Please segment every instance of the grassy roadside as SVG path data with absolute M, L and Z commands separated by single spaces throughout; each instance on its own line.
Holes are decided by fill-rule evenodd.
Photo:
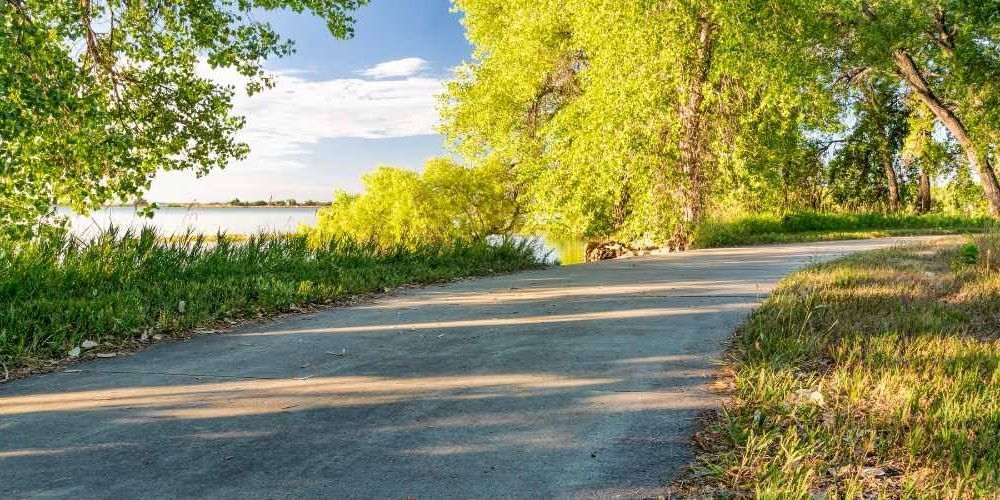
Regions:
M 776 243 L 789 243 L 920 235 L 981 233 L 987 231 L 995 222 L 993 218 L 974 216 L 957 216 L 936 214 L 918 215 L 891 215 L 875 213 L 844 214 L 801 212 L 780 216 L 768 215 L 744 217 L 727 220 L 709 220 L 698 227 L 694 235 L 694 247 L 699 248 L 711 248 Z
M 940 498 L 995 498 L 1000 486 L 1000 237 L 987 235 L 976 242 L 977 252 L 956 242 L 866 253 L 810 268 L 787 279 L 736 335 L 728 365 L 733 399 L 696 439 L 703 450 L 689 484 L 681 483 L 681 491 L 727 497 L 798 498 L 917 497 Z
M 112 231 L 89 243 L 63 239 L 31 244 L 0 244 L 0 361 L 10 369 L 38 367 L 62 357 L 86 341 L 114 346 L 157 335 L 178 333 L 220 322 L 255 318 L 292 310 L 305 305 L 337 302 L 355 296 L 381 292 L 395 287 L 532 268 L 541 265 L 527 244 L 456 243 L 451 245 L 388 249 L 337 240 L 321 247 L 311 246 L 304 236 L 252 236 L 236 243 L 223 237 L 209 243 L 203 238 L 191 237 L 162 240 L 149 230 L 137 233 Z
M 726 247 L 789 243 L 802 243 L 845 240 L 856 240 L 890 237 L 937 235 L 956 235 L 976 233 L 980 233 L 985 230 L 981 227 L 966 227 L 964 228 L 944 228 L 904 229 L 883 229 L 848 231 L 810 231 L 790 233 L 769 233 L 749 234 L 722 245 L 697 246 L 697 248 L 719 248 Z

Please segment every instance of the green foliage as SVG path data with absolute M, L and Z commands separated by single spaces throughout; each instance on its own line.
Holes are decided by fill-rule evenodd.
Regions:
M 979 249 L 977 245 L 972 242 L 961 247 L 956 258 L 956 262 L 961 265 L 973 265 L 979 262 Z
M 84 340 L 121 344 L 150 329 L 154 334 L 182 332 L 220 320 L 234 320 L 285 311 L 304 304 L 326 303 L 411 283 L 428 283 L 457 277 L 504 272 L 534 267 L 540 264 L 531 245 L 507 242 L 495 246 L 482 242 L 454 242 L 405 248 L 357 243 L 346 239 L 328 240 L 321 245 L 310 244 L 305 236 L 279 236 L 255 235 L 238 242 L 221 234 L 211 242 L 189 235 L 162 240 L 150 229 L 121 233 L 113 229 L 93 241 L 81 242 L 67 237 L 42 239 L 16 245 L 0 242 L 0 361 L 18 364 L 32 358 L 62 357 L 70 348 Z M 179 301 L 187 302 L 182 314 L 178 309 Z
M 853 95 L 847 97 L 855 123 L 849 134 L 826 167 L 830 196 L 833 206 L 847 210 L 866 210 L 891 209 L 886 169 L 891 167 L 898 177 L 902 166 L 899 152 L 908 133 L 908 120 L 910 111 L 905 104 L 905 96 L 900 93 L 894 81 L 874 78 L 862 84 L 862 90 Z
M 476 45 L 475 62 L 460 69 L 443 99 L 443 131 L 457 152 L 473 164 L 488 162 L 502 165 L 524 182 L 528 203 L 528 227 L 563 236 L 663 243 L 677 218 L 682 197 L 678 194 L 688 188 L 679 150 L 682 132 L 681 108 L 689 101 L 692 63 L 699 51 L 698 25 L 712 24 L 714 47 L 703 104 L 697 110 L 706 125 L 698 142 L 704 142 L 706 192 L 711 203 L 745 208 L 786 199 L 774 187 L 808 177 L 815 152 L 801 134 L 804 127 L 831 110 L 830 101 L 817 91 L 817 67 L 807 58 L 788 58 L 790 41 L 776 27 L 778 18 L 792 14 L 779 5 L 715 1 L 609 2 L 590 0 L 552 1 L 457 0 L 456 7 L 463 12 L 469 38 Z
M 33 233 L 41 219 L 52 218 L 56 204 L 65 204 L 81 212 L 114 200 L 127 200 L 147 188 L 158 170 L 193 170 L 202 174 L 246 156 L 247 146 L 237 141 L 234 134 L 244 125 L 244 118 L 231 115 L 234 88 L 211 80 L 205 75 L 208 68 L 227 68 L 246 78 L 246 91 L 251 95 L 272 83 L 261 67 L 266 58 L 288 55 L 293 49 L 291 42 L 281 38 L 268 23 L 254 20 L 253 11 L 281 9 L 310 12 L 326 21 L 332 35 L 341 38 L 351 35 L 350 11 L 368 0 L 250 0 L 213 2 L 199 1 L 140 3 L 117 0 L 7 0 L 0 3 L 0 205 L 0 231 L 16 237 Z
M 422 173 L 391 167 L 381 167 L 363 177 L 365 188 L 362 194 L 336 193 L 332 206 L 319 210 L 315 227 L 303 229 L 312 241 L 322 242 L 332 238 L 348 238 L 359 241 L 371 241 L 383 246 L 415 245 L 456 240 L 479 240 L 491 235 L 509 235 L 519 227 L 521 208 L 515 184 L 504 181 L 509 173 L 486 164 L 471 168 L 461 166 L 450 160 L 438 158 L 428 161 Z
M 943 168 L 950 168 L 954 171 L 948 183 L 933 190 L 939 208 L 946 212 L 969 214 L 970 215 L 987 213 L 986 201 L 983 196 L 982 186 L 975 182 L 966 164 L 946 164 Z
M 872 2 L 855 2 L 798 0 L 804 14 L 822 20 L 814 30 L 804 34 L 816 43 L 811 51 L 824 53 L 832 73 L 850 82 L 864 75 L 876 75 L 896 82 L 918 100 L 925 111 L 931 111 L 948 130 L 987 186 L 992 186 L 994 151 L 1000 137 L 1000 114 L 997 109 L 1000 92 L 997 76 L 1000 72 L 1000 52 L 995 50 L 1000 38 L 997 28 L 997 1 L 971 2 L 960 0 L 921 2 L 901 0 Z M 911 76 L 905 68 L 909 63 L 914 67 Z M 994 215 L 1000 206 L 993 206 Z
M 995 10 L 960 1 L 929 3 L 905 1 L 861 2 L 786 0 L 778 2 L 738 2 L 669 0 L 636 2 L 456 0 L 475 50 L 475 61 L 459 69 L 442 100 L 443 131 L 454 150 L 471 164 L 502 164 L 524 186 L 527 229 L 561 237 L 623 240 L 637 246 L 664 243 L 689 210 L 696 180 L 704 214 L 716 218 L 758 213 L 801 211 L 898 211 L 911 201 L 922 210 L 935 206 L 918 187 L 921 173 L 947 210 L 971 214 L 982 205 L 982 188 L 964 176 L 969 145 L 944 136 L 928 107 L 899 76 L 893 51 L 904 50 L 927 72 L 931 88 L 968 123 L 976 148 L 995 152 L 1000 125 L 984 104 L 995 101 L 1000 63 L 996 50 Z
M 694 235 L 695 247 L 708 248 L 776 242 L 806 241 L 914 234 L 957 233 L 980 232 L 986 230 L 994 224 L 995 219 L 985 216 L 972 216 L 937 214 L 920 215 L 875 213 L 832 213 L 798 212 L 782 216 L 768 215 L 707 220 L 698 227 Z

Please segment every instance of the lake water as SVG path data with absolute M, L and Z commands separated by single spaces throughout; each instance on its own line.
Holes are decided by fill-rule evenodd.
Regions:
M 249 234 L 261 232 L 293 233 L 302 225 L 314 225 L 318 208 L 290 207 L 164 207 L 156 210 L 152 219 L 139 216 L 133 207 L 110 207 L 93 212 L 87 216 L 77 215 L 66 209 L 59 209 L 60 214 L 69 216 L 71 232 L 79 237 L 86 239 L 101 233 L 112 225 L 123 229 L 128 228 L 138 229 L 147 226 L 153 227 L 163 236 L 182 234 L 189 230 L 199 234 L 212 235 L 222 232 L 229 234 Z M 584 244 L 580 242 L 546 240 L 537 236 L 540 255 L 547 255 L 552 259 L 559 259 L 564 265 L 584 262 Z
M 153 226 L 162 235 L 182 234 L 189 229 L 199 234 L 214 235 L 220 232 L 231 234 L 249 234 L 261 232 L 277 232 L 288 233 L 296 231 L 301 224 L 311 225 L 315 223 L 317 208 L 289 207 L 199 207 L 195 208 L 175 207 L 166 207 L 156 210 L 152 219 L 139 216 L 133 207 L 111 207 L 96 211 L 88 216 L 77 215 L 67 210 L 60 210 L 61 214 L 70 215 L 70 225 L 73 233 L 84 238 L 94 236 L 112 225 L 122 228 L 140 228 L 144 226 Z

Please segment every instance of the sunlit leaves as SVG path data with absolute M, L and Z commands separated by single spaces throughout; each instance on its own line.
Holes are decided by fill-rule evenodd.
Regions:
M 189 0 L 148 4 L 120 0 L 72 1 L 6 0 L 0 3 L 0 232 L 23 236 L 38 228 L 39 220 L 52 215 L 57 203 L 82 211 L 141 194 L 158 170 L 193 170 L 202 174 L 244 157 L 248 148 L 234 137 L 245 121 L 231 114 L 234 91 L 253 93 L 271 84 L 261 65 L 267 58 L 288 55 L 292 50 L 291 42 L 280 37 L 269 24 L 254 20 L 253 11 L 285 8 L 314 14 L 326 20 L 334 37 L 351 35 L 350 11 L 368 0 Z M 237 89 L 210 79 L 209 68 L 231 68 L 246 78 L 245 88 Z
M 780 20 L 796 14 L 782 3 L 661 0 L 606 2 L 594 0 L 544 1 L 457 0 L 470 39 L 476 46 L 476 60 L 464 68 L 443 98 L 444 132 L 457 152 L 473 163 L 487 161 L 503 164 L 526 183 L 530 226 L 547 233 L 651 243 L 663 242 L 680 205 L 677 196 L 663 196 L 680 185 L 680 108 L 686 101 L 692 74 L 692 60 L 698 48 L 697 25 L 705 17 L 715 26 L 716 48 L 700 112 L 706 124 L 708 199 L 716 208 L 756 206 L 763 196 L 773 196 L 809 148 L 801 133 L 805 125 L 833 107 L 817 92 L 820 69 L 781 27 Z
M 318 211 L 316 226 L 307 230 L 312 242 L 323 242 L 330 239 L 347 238 L 358 241 L 371 241 L 387 247 L 412 244 L 437 243 L 481 239 L 491 235 L 508 235 L 520 227 L 522 215 L 517 185 L 506 171 L 488 162 L 473 168 L 466 168 L 447 159 L 437 158 L 428 161 L 422 173 L 391 167 L 381 167 L 363 177 L 365 188 L 362 194 L 336 193 L 333 205 Z

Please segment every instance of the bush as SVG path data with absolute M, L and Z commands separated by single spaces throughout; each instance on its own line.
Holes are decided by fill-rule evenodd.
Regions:
M 979 262 L 979 248 L 973 243 L 963 245 L 959 251 L 957 259 L 961 264 L 968 265 L 973 265 Z
M 507 189 L 503 172 L 487 167 L 466 168 L 446 159 L 434 159 L 427 162 L 423 173 L 389 167 L 381 167 L 363 177 L 365 191 L 361 194 L 337 193 L 331 206 L 318 211 L 316 226 L 302 229 L 315 243 L 331 238 L 347 238 L 359 241 L 373 241 L 383 246 L 414 245 L 452 241 L 456 239 L 481 239 L 491 235 L 509 235 L 517 226 L 521 212 L 515 191 Z

